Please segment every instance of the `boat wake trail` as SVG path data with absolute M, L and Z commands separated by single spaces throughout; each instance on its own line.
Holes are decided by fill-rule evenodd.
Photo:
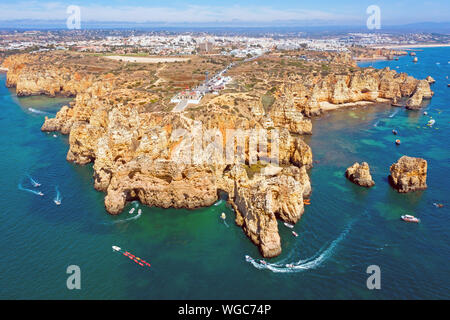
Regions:
M 303 259 L 296 262 L 288 263 L 265 263 L 254 259 L 249 256 L 246 256 L 246 261 L 252 264 L 255 268 L 260 269 L 267 269 L 275 273 L 291 273 L 300 272 L 308 270 L 317 268 L 329 259 L 334 253 L 339 243 L 346 237 L 350 230 L 354 222 L 351 222 L 340 235 L 327 246 L 325 246 L 321 249 L 314 255 L 306 259 Z
M 374 127 L 378 127 L 378 125 L 380 121 L 379 119 L 374 125 Z
M 225 220 L 223 220 L 224 223 L 227 228 L 229 228 L 229 226 Z
M 33 179 L 29 174 L 28 177 L 30 181 L 33 186 L 34 187 L 38 187 L 42 185 L 37 181 Z
M 393 118 L 397 113 L 398 115 L 399 110 L 398 109 L 395 111 L 390 115 L 389 114 L 389 118 Z
M 62 198 L 59 191 L 58 186 L 56 186 L 55 189 L 56 193 L 56 197 L 54 198 L 54 202 L 58 205 L 60 205 L 62 200 Z
M 126 219 L 117 220 L 112 222 L 111 224 L 116 224 L 125 223 L 129 221 L 138 219 L 141 215 L 141 212 L 137 212 L 139 213 L 134 216 L 130 217 Z
M 18 189 L 24 191 L 32 193 L 38 195 L 43 196 L 44 194 L 42 192 L 29 189 L 22 187 L 22 186 L 19 182 L 18 187 Z
M 220 200 L 213 205 L 215 206 L 219 206 L 223 201 L 224 200 Z
M 29 111 L 36 114 L 51 115 L 55 115 L 53 114 L 52 113 L 39 110 L 32 108 L 28 108 Z

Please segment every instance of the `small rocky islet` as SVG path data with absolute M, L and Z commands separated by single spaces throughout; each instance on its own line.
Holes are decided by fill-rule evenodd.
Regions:
M 75 97 L 70 105 L 62 107 L 55 118 L 46 118 L 41 131 L 58 131 L 69 136 L 69 149 L 66 160 L 82 165 L 93 163 L 95 188 L 106 193 L 105 206 L 109 213 L 118 215 L 129 201 L 138 200 L 143 204 L 165 208 L 195 208 L 209 206 L 216 202 L 221 191 L 226 192 L 236 215 L 236 222 L 253 243 L 258 246 L 263 257 L 275 257 L 281 253 L 281 240 L 276 219 L 295 224 L 304 212 L 304 201 L 312 192 L 308 171 L 313 165 L 312 149 L 304 142 L 302 136 L 312 134 L 311 118 L 332 109 L 359 103 L 385 103 L 406 97 L 409 109 L 419 109 L 423 100 L 433 97 L 429 82 L 388 69 L 358 68 L 350 54 L 336 53 L 324 53 L 329 64 L 317 63 L 287 64 L 278 56 L 261 57 L 251 62 L 241 64 L 229 71 L 237 85 L 216 95 L 205 96 L 200 105 L 187 108 L 185 112 L 172 112 L 173 107 L 169 102 L 177 80 L 184 87 L 182 75 L 169 67 L 164 69 L 159 65 L 139 66 L 87 55 L 53 52 L 14 55 L 4 59 L 2 66 L 7 69 L 7 86 L 15 88 L 18 96 L 43 94 L 53 96 L 60 94 Z M 248 144 L 243 148 L 244 161 L 226 162 L 219 154 L 198 163 L 182 163 L 171 160 L 174 152 L 189 154 L 195 148 L 207 146 L 207 142 L 193 139 L 182 141 L 172 133 L 179 128 L 204 135 L 211 129 L 220 130 L 225 141 L 227 129 L 279 131 L 277 166 L 272 166 L 269 161 L 275 146 L 270 138 L 265 147 L 258 151 L 256 163 L 250 161 Z M 401 158 L 391 169 L 392 185 L 402 193 L 426 187 L 426 162 Z M 347 170 L 347 177 L 355 183 L 369 187 L 374 184 L 367 163 L 355 164 Z M 195 60 L 173 64 L 178 68 L 199 68 L 208 62 Z M 199 157 L 210 157 L 209 153 L 200 153 Z M 201 76 L 189 85 L 201 82 Z M 172 77 L 170 71 L 179 76 L 178 80 Z M 226 65 L 230 61 L 218 61 Z

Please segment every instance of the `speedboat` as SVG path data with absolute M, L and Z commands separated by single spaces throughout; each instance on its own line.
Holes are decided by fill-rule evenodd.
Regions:
M 112 246 L 112 249 L 115 251 L 119 251 L 122 249 L 120 247 L 116 246 Z
M 134 206 L 129 212 L 129 214 L 133 214 L 135 210 Z
M 293 228 L 295 227 L 291 224 L 286 222 L 284 222 L 284 225 L 287 227 L 292 229 Z
M 220 217 L 221 217 L 221 219 L 225 220 L 226 219 L 226 215 L 223 211 Z
M 40 196 L 44 196 L 44 193 L 40 192 L 37 194 Z
M 247 261 L 253 261 L 253 257 L 252 259 L 249 255 L 245 255 L 246 262 Z
M 55 199 L 54 201 L 56 205 L 60 205 L 62 203 L 60 202 L 62 201 L 58 200 Z
M 433 119 L 432 119 L 428 121 L 427 125 L 431 127 L 432 126 L 435 124 L 435 120 Z
M 406 222 L 410 222 L 419 223 L 420 221 L 421 220 L 411 215 L 403 215 L 402 214 L 401 219 Z
M 142 210 L 140 209 L 138 209 L 138 214 L 141 214 L 142 212 Z
M 395 135 L 399 134 L 398 133 L 398 131 L 394 129 L 393 131 L 392 129 L 392 133 Z
M 395 141 L 396 145 L 400 145 L 401 143 L 402 142 L 398 139 L 396 140 Z
M 298 237 L 298 234 L 294 231 L 292 231 L 292 234 L 296 237 Z

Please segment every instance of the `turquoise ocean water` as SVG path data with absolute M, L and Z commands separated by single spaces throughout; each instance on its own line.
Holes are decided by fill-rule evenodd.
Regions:
M 65 160 L 68 147 L 68 137 L 39 132 L 45 116 L 54 114 L 68 100 L 59 98 L 36 97 L 16 98 L 14 91 L 4 87 L 5 75 L 0 73 L 0 163 L 2 170 L 0 189 L 0 254 L 1 258 L 0 299 L 322 299 L 390 299 L 450 298 L 449 241 L 450 213 L 450 90 L 446 76 L 450 75 L 450 48 L 431 48 L 416 52 L 420 62 L 413 64 L 409 56 L 399 60 L 363 64 L 381 68 L 386 66 L 422 78 L 431 75 L 437 80 L 433 87 L 436 94 L 423 111 L 412 111 L 386 106 L 352 108 L 329 113 L 313 122 L 313 136 L 306 139 L 313 149 L 314 159 L 318 161 L 310 172 L 313 189 L 310 205 L 295 229 L 301 236 L 294 238 L 286 227 L 279 223 L 283 247 L 282 256 L 269 260 L 269 268 L 261 268 L 245 261 L 245 254 L 260 259 L 258 250 L 234 223 L 234 214 L 223 201 L 214 206 L 193 211 L 142 207 L 142 215 L 127 213 L 133 203 L 118 217 L 108 216 L 103 205 L 103 194 L 93 190 L 92 167 L 74 165 Z M 389 166 L 403 155 L 422 157 L 428 161 L 428 190 L 400 195 L 388 185 Z M 359 188 L 344 178 L 345 169 L 356 161 L 368 161 L 376 186 L 370 189 Z M 81 269 L 81 290 L 67 290 L 66 285 L 66 267 L 77 264 Z M 374 264 L 381 268 L 381 290 L 368 290 L 366 286 L 366 267 Z M 111 245 L 117 245 L 150 262 L 151 268 L 143 268 L 111 250 Z M 421 224 L 408 224 L 400 221 L 400 214 L 414 214 L 422 220 Z M 391 129 L 398 129 L 401 146 L 395 146 Z M 430 115 L 437 121 L 433 128 L 425 127 Z M 28 174 L 43 185 L 35 189 L 30 182 Z M 56 187 L 62 198 L 61 206 L 55 206 Z M 218 216 L 223 210 L 227 213 L 226 226 Z M 295 262 L 295 270 L 276 266 Z M 22 189 L 42 190 L 44 197 Z M 434 202 L 445 203 L 445 208 L 435 208 Z

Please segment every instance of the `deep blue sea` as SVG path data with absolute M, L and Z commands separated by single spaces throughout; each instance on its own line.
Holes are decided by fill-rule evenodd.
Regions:
M 258 250 L 234 223 L 234 214 L 225 202 L 195 211 L 142 207 L 142 215 L 127 213 L 133 205 L 116 218 L 107 214 L 103 204 L 103 194 L 93 190 L 92 166 L 77 166 L 65 160 L 68 149 L 68 136 L 41 133 L 40 128 L 46 115 L 53 116 L 68 99 L 37 97 L 16 98 L 14 91 L 5 87 L 5 75 L 0 73 L 0 148 L 1 152 L 0 215 L 0 299 L 423 299 L 428 298 L 449 299 L 450 215 L 450 90 L 447 86 L 450 73 L 450 48 L 429 48 L 417 52 L 419 61 L 416 65 L 408 55 L 398 61 L 386 61 L 363 64 L 381 68 L 386 66 L 422 79 L 429 75 L 437 80 L 433 87 L 436 95 L 422 111 L 409 111 L 388 106 L 357 107 L 331 112 L 313 121 L 313 135 L 305 139 L 311 145 L 316 163 L 310 172 L 313 190 L 311 202 L 301 220 L 295 227 L 300 236 L 295 239 L 283 224 L 279 223 L 283 252 L 281 256 L 268 260 L 268 267 L 262 268 L 245 261 L 245 254 L 260 259 Z M 403 155 L 422 157 L 428 161 L 428 190 L 400 195 L 390 187 L 387 180 L 390 165 Z M 376 185 L 370 189 L 361 188 L 349 182 L 344 176 L 345 169 L 356 161 L 369 162 Z M 66 267 L 77 264 L 81 270 L 81 290 L 68 290 L 66 286 Z M 366 286 L 368 265 L 379 265 L 381 272 L 381 290 L 369 290 Z M 117 245 L 150 262 L 152 268 L 144 268 L 110 249 L 112 245 Z M 421 219 L 420 225 L 401 222 L 400 214 L 411 213 Z M 63 202 L 58 206 L 53 202 L 57 189 Z M 431 115 L 437 121 L 432 128 L 425 126 Z M 43 185 L 35 189 L 31 183 L 30 176 Z M 227 215 L 226 224 L 218 217 L 223 210 Z M 294 270 L 282 266 L 287 263 L 295 263 Z M 398 137 L 403 142 L 399 147 L 393 143 Z M 434 202 L 444 204 L 444 208 L 435 208 Z M 391 134 L 392 128 L 399 132 L 397 138 Z M 30 191 L 43 191 L 44 197 Z

